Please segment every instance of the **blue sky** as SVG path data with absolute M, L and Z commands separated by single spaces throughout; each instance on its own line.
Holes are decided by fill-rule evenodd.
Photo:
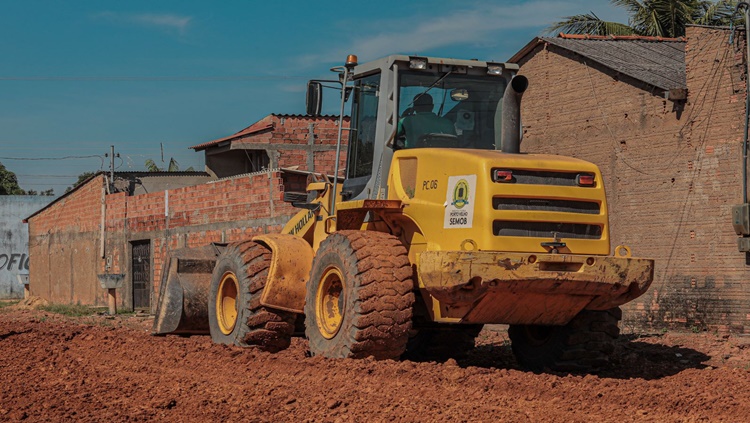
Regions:
M 230 1 L 81 1 L 3 0 L 0 23 L 0 162 L 17 175 L 22 189 L 44 190 L 52 187 L 58 196 L 85 171 L 96 171 L 109 166 L 101 157 L 65 158 L 71 156 L 103 156 L 113 144 L 122 158 L 116 162 L 119 170 L 143 170 L 146 158 L 161 164 L 161 144 L 166 162 L 173 156 L 183 169 L 191 166 L 202 170 L 203 156 L 187 147 L 230 135 L 271 113 L 304 114 L 304 91 L 307 79 L 332 77 L 329 68 L 341 64 L 348 54 L 358 54 L 360 63 L 395 53 L 505 61 L 553 22 L 565 16 L 592 11 L 603 19 L 627 22 L 625 13 L 604 0 L 454 1 L 298 1 L 274 2 Z M 46 160 L 16 160 L 21 157 Z

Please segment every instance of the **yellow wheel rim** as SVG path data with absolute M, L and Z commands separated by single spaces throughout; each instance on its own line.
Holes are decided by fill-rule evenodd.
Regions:
M 231 272 L 226 272 L 222 277 L 220 283 L 216 299 L 216 315 L 219 328 L 223 334 L 227 335 L 231 334 L 234 329 L 236 322 L 238 313 L 237 306 L 237 301 L 239 290 L 239 285 L 235 274 Z
M 333 267 L 326 269 L 320 281 L 316 295 L 316 319 L 318 328 L 323 337 L 330 339 L 336 335 L 340 328 L 342 323 L 345 306 L 344 305 L 343 278 L 339 270 Z

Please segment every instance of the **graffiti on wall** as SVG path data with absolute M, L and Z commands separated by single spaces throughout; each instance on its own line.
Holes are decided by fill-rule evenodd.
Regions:
M 0 253 L 0 272 L 23 271 L 29 271 L 29 256 L 25 253 Z

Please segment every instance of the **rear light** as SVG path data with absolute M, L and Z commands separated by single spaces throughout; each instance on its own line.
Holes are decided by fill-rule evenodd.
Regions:
M 511 170 L 510 170 L 493 169 L 493 172 L 492 177 L 494 182 L 513 182 L 513 174 Z
M 578 186 L 587 187 L 591 187 L 595 186 L 595 176 L 594 174 L 590 174 L 582 173 L 583 174 L 578 174 L 576 178 L 576 182 Z

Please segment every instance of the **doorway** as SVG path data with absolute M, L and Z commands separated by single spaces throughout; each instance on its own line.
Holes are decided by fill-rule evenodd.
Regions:
M 150 310 L 151 276 L 151 265 L 150 240 L 132 242 L 132 263 L 131 267 L 133 298 L 133 308 Z

